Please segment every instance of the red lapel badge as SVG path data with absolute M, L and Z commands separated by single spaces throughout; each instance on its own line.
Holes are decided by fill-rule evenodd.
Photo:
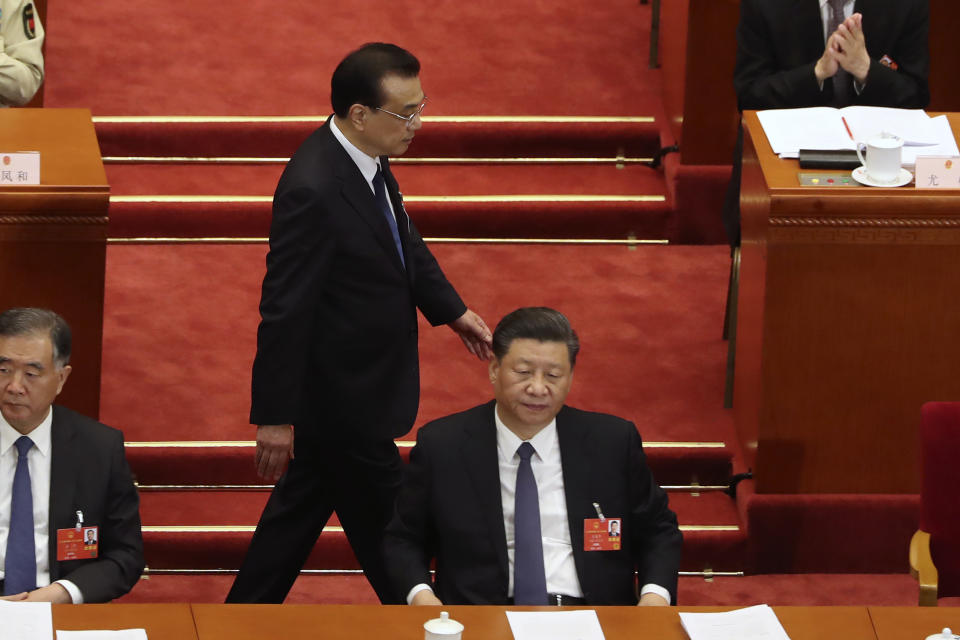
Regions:
M 896 62 L 887 55 L 886 54 L 880 58 L 879 61 L 880 64 L 889 68 L 893 70 L 897 70 L 898 66 Z

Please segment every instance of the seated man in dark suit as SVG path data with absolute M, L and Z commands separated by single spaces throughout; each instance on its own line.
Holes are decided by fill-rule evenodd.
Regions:
M 108 601 L 129 592 L 139 578 L 144 567 L 138 496 L 124 453 L 122 433 L 53 403 L 70 374 L 71 331 L 63 318 L 49 310 L 15 307 L 0 314 L 0 567 L 4 599 L 78 604 Z
M 929 61 L 928 41 L 929 13 L 928 0 L 793 0 L 789 2 L 765 0 L 741 0 L 734 84 L 739 110 L 861 105 L 923 109 L 929 101 L 928 77 Z M 732 246 L 740 246 L 739 202 L 743 133 L 740 129 L 734 157 L 733 174 L 724 207 L 724 223 Z
M 548 308 L 522 308 L 504 316 L 493 335 L 494 360 L 488 369 L 496 400 L 435 421 L 419 430 L 384 543 L 387 565 L 396 588 L 412 604 L 550 604 L 637 605 L 637 571 L 642 605 L 675 603 L 682 537 L 665 493 L 656 484 L 647 465 L 638 433 L 633 423 L 608 415 L 582 411 L 563 405 L 571 385 L 579 341 L 563 314 Z M 620 537 L 610 535 L 609 521 L 619 520 Z M 436 577 L 431 587 L 429 567 L 436 559 Z

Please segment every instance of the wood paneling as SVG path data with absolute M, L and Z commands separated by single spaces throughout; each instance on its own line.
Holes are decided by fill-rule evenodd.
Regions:
M 74 370 L 57 402 L 95 418 L 99 415 L 100 376 L 107 214 L 109 191 L 89 111 L 81 109 L 0 109 L 0 151 L 28 150 L 41 152 L 41 186 L 0 186 L 0 310 L 15 306 L 36 306 L 50 308 L 61 314 L 71 326 L 74 338 L 72 362 Z
M 735 408 L 738 431 L 756 475 L 759 493 L 913 493 L 919 489 L 917 429 L 921 404 L 928 400 L 960 399 L 960 378 L 954 373 L 960 356 L 960 297 L 955 294 L 960 276 L 960 190 L 939 191 L 857 188 L 820 189 L 799 187 L 797 161 L 778 159 L 772 152 L 754 112 L 747 112 L 742 198 L 743 241 L 739 308 Z M 960 115 L 950 115 L 954 131 L 960 130 Z

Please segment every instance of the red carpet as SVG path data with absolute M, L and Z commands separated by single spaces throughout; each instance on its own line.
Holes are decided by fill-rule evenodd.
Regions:
M 465 300 L 492 324 L 509 311 L 521 305 L 549 305 L 566 312 L 581 335 L 583 349 L 570 402 L 583 408 L 611 412 L 634 420 L 645 440 L 732 441 L 731 414 L 720 407 L 725 346 L 720 337 L 728 257 L 726 247 L 659 247 L 547 246 L 433 245 L 434 252 Z M 255 350 L 259 287 L 264 268 L 265 245 L 179 245 L 110 246 L 108 251 L 101 418 L 124 430 L 129 440 L 251 440 L 253 432 L 247 421 L 250 368 Z M 419 423 L 483 401 L 490 396 L 484 365 L 470 358 L 451 330 L 424 328 L 421 334 L 422 398 Z
M 917 583 L 907 575 L 821 574 L 801 575 L 761 575 L 729 578 L 719 577 L 709 581 L 699 578 L 680 577 L 678 591 L 678 602 L 684 606 L 745 606 L 764 603 L 776 606 L 912 606 L 917 604 Z M 131 593 L 118 602 L 183 602 L 184 585 L 189 583 L 190 593 L 195 595 L 191 602 L 222 602 L 233 580 L 232 575 L 196 576 L 161 576 L 141 580 Z M 286 602 L 302 604 L 376 604 L 376 597 L 363 576 L 331 576 L 303 575 L 296 582 Z M 955 598 L 941 602 L 941 606 L 957 606 Z
M 367 41 L 395 41 L 415 53 L 423 62 L 423 85 L 431 99 L 430 114 L 631 115 L 660 99 L 657 74 L 646 69 L 651 6 L 629 0 L 595 3 L 588 0 L 493 2 L 366 2 L 359 18 L 355 4 L 280 3 L 256 0 L 238 5 L 199 0 L 182 7 L 158 2 L 112 0 L 98 3 L 94 11 L 86 3 L 50 2 L 48 20 L 46 106 L 89 106 L 95 115 L 187 114 L 238 115 L 326 114 L 329 110 L 329 78 L 336 63 L 348 51 Z
M 48 23 L 46 106 L 89 107 L 95 115 L 327 115 L 328 77 L 343 53 L 369 40 L 396 40 L 422 58 L 430 115 L 656 116 L 657 124 L 441 123 L 419 136 L 411 157 L 641 157 L 653 154 L 662 123 L 659 72 L 646 68 L 650 6 L 624 0 L 599 5 L 581 0 L 495 4 L 373 2 L 358 21 L 355 7 L 256 1 L 235 7 L 201 0 L 184 9 L 149 2 L 107 0 L 94 11 L 80 3 L 50 3 Z M 491 323 L 518 305 L 547 304 L 568 313 L 585 344 L 570 404 L 632 418 L 647 442 L 718 442 L 732 445 L 718 448 L 651 448 L 650 459 L 662 484 L 722 483 L 730 469 L 740 470 L 730 412 L 721 409 L 725 344 L 719 338 L 729 257 L 725 246 L 682 247 L 434 245 L 434 251 L 469 304 Z M 113 244 L 108 251 L 101 417 L 136 441 L 250 440 L 247 397 L 266 245 Z M 717 214 L 726 169 L 686 171 L 668 157 L 668 177 L 647 167 L 551 163 L 497 166 L 480 161 L 453 165 L 395 165 L 405 191 L 412 196 L 526 195 L 665 196 L 657 202 L 472 202 L 410 198 L 411 212 L 427 236 L 582 238 L 668 238 L 673 242 L 722 243 Z M 746 484 L 737 505 L 718 492 L 700 498 L 672 491 L 686 534 L 686 568 L 745 569 L 751 557 L 772 570 L 898 571 L 896 545 L 910 522 L 910 505 L 872 500 L 848 513 L 835 554 L 817 554 L 833 504 L 801 499 L 783 504 L 757 499 Z M 250 535 L 244 531 L 177 532 L 149 527 L 224 524 L 251 525 L 265 493 L 153 493 L 143 492 L 148 564 L 184 569 L 233 567 Z M 287 156 L 317 123 L 313 123 L 98 123 L 104 155 Z M 899 574 L 876 577 L 803 575 L 681 581 L 681 602 L 688 604 L 910 604 L 916 589 Z M 265 236 L 269 203 L 130 203 L 117 199 L 111 209 L 110 237 L 203 236 Z M 143 163 L 108 167 L 114 195 L 270 195 L 282 166 L 159 166 Z M 423 389 L 419 423 L 489 398 L 484 366 L 470 359 L 448 329 L 423 329 L 421 342 Z M 252 483 L 246 447 L 206 448 L 129 449 L 134 470 L 143 483 Z M 232 577 L 221 576 L 155 576 L 133 590 L 131 601 L 220 601 Z M 306 576 L 297 583 L 290 602 L 366 602 L 373 596 L 361 577 Z M 348 567 L 353 557 L 341 533 L 323 535 L 308 566 L 322 568 Z M 875 541 L 857 546 L 858 535 Z

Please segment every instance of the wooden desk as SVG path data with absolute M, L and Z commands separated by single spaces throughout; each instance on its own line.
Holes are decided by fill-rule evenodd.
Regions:
M 869 613 L 873 622 L 875 632 L 878 640 L 922 640 L 929 635 L 941 632 L 944 627 L 949 627 L 956 633 L 960 626 L 960 608 L 954 607 L 869 607 Z
M 208 605 L 194 604 L 193 611 L 199 640 L 241 640 L 279 637 L 280 629 L 284 640 L 313 640 L 321 636 L 325 640 L 353 640 L 357 638 L 382 638 L 392 640 L 423 640 L 423 622 L 439 616 L 440 607 L 421 607 L 358 605 Z M 876 640 L 867 609 L 862 607 L 774 607 L 791 640 L 819 640 L 828 628 L 832 637 L 842 637 L 846 640 Z M 675 608 L 595 607 L 607 640 L 634 640 L 638 638 L 656 638 L 660 640 L 687 640 Z M 441 608 L 450 612 L 451 617 L 465 625 L 464 640 L 514 640 L 503 607 L 471 606 L 452 606 Z M 734 607 L 683 607 L 682 611 L 724 611 Z M 557 610 L 548 607 L 517 607 L 510 610 L 534 611 Z
M 72 375 L 58 399 L 59 403 L 95 419 L 99 416 L 106 240 L 108 216 L 109 189 L 90 112 L 84 109 L 0 109 L 0 151 L 40 151 L 42 184 L 27 186 L 0 186 L 0 311 L 15 306 L 46 307 L 58 312 L 71 326 L 73 334 Z
M 86 605 L 55 605 L 51 608 L 55 630 L 83 630 L 88 629 L 107 630 L 137 628 L 145 629 L 149 640 L 197 640 L 192 612 L 190 604 L 88 604 Z
M 755 112 L 746 112 L 741 206 L 743 235 L 739 295 L 734 409 L 738 433 L 760 493 L 915 493 L 919 490 L 918 441 L 919 410 L 923 401 L 960 399 L 960 379 L 955 372 L 960 358 L 960 298 L 955 291 L 960 280 L 960 190 L 929 190 L 856 187 L 826 189 L 799 186 L 797 160 L 781 160 L 773 154 Z M 955 135 L 960 129 L 960 114 L 949 115 Z

